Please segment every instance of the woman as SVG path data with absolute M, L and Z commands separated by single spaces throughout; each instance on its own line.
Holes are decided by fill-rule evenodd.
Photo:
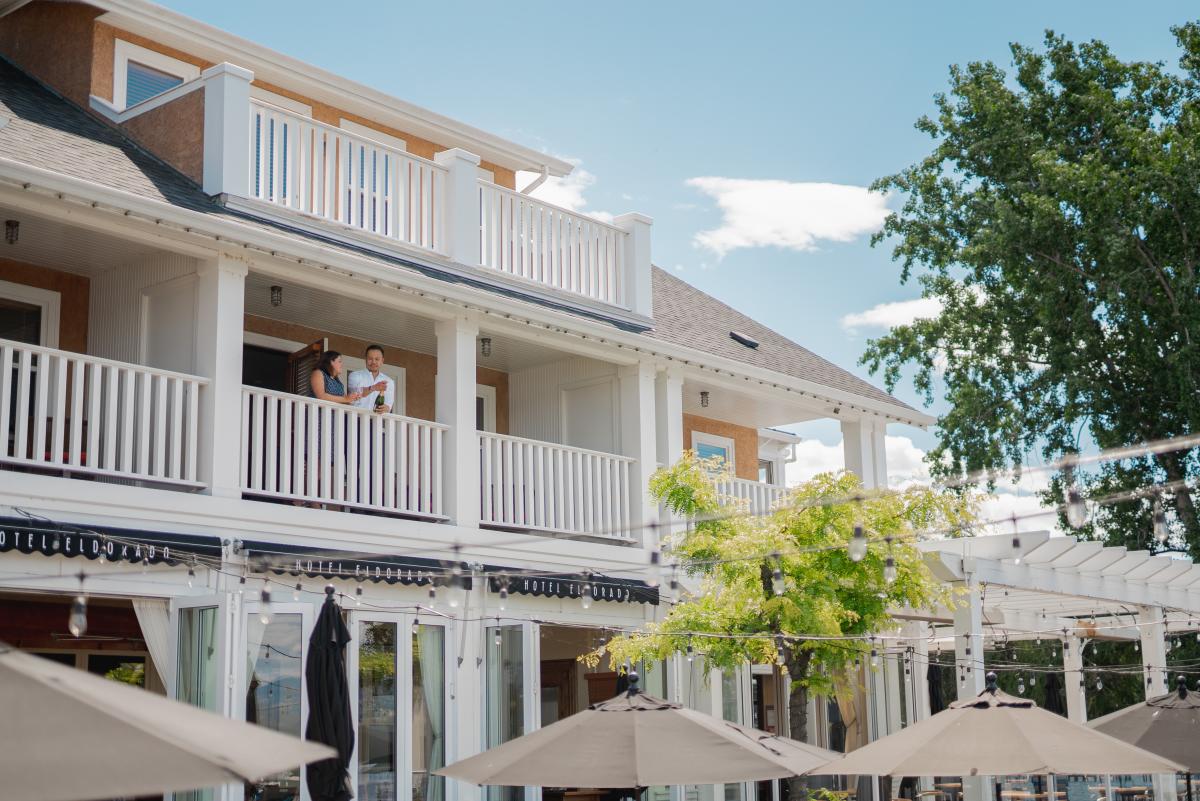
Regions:
M 310 386 L 313 397 L 320 400 L 342 404 L 352 404 L 363 396 L 361 391 L 347 392 L 341 377 L 343 373 L 343 364 L 341 354 L 332 350 L 324 352 L 318 365 L 311 374 Z M 334 508 L 318 502 L 311 502 L 306 505 L 315 508 Z M 317 484 L 321 484 L 318 465 L 309 469 L 316 469 L 318 473 Z M 318 442 L 321 442 L 318 423 Z
M 341 378 L 343 367 L 342 357 L 340 353 L 330 350 L 323 353 L 317 368 L 313 370 L 310 379 L 310 387 L 314 398 L 321 400 L 350 405 L 362 397 L 362 393 L 357 391 L 347 394 L 345 386 Z

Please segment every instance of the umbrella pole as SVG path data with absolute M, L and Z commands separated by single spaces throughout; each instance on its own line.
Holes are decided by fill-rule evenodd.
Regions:
M 1192 785 L 1191 772 L 1190 767 L 1186 775 L 1186 779 L 1187 801 L 1193 801 L 1192 790 Z

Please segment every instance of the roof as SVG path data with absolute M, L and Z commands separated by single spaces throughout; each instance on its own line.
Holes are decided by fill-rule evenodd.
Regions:
M 254 219 L 232 212 L 205 194 L 197 184 L 119 132 L 32 79 L 14 66 L 0 59 L 0 153 L 6 158 L 188 210 L 226 218 L 307 239 L 321 238 L 265 219 Z M 894 406 L 898 412 L 923 416 L 881 390 L 672 275 L 654 267 L 653 284 L 654 329 L 643 335 L 671 344 L 713 354 Z M 422 269 L 420 264 L 388 258 L 366 247 L 358 248 L 321 242 L 358 255 L 368 254 L 412 269 Z M 758 341 L 758 348 L 749 348 L 729 338 L 732 330 Z M 478 284 L 493 290 L 485 281 Z
M 653 275 L 653 315 L 655 326 L 647 335 L 673 344 L 690 347 L 804 380 L 896 406 L 905 411 L 921 414 L 889 394 L 664 270 L 655 267 Z M 731 337 L 732 331 L 759 342 L 757 347 L 747 347 Z

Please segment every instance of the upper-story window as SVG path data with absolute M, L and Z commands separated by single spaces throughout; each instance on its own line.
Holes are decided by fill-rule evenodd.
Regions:
M 115 44 L 114 83 L 113 105 L 119 109 L 125 109 L 159 95 L 199 75 L 199 67 L 125 41 L 117 40 Z

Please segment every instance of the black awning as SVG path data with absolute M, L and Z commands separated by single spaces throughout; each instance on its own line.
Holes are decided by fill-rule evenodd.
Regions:
M 47 556 L 83 557 L 94 560 L 104 553 L 106 559 L 117 562 L 161 564 L 175 565 L 196 556 L 222 559 L 222 541 L 214 536 L 72 524 L 20 517 L 0 517 L 0 553 L 15 551 L 26 554 L 38 553 Z
M 561 598 L 580 598 L 584 583 L 591 582 L 593 600 L 613 602 L 659 604 L 659 590 L 641 581 L 593 574 L 589 577 L 576 573 L 530 576 L 521 575 L 519 570 L 488 565 L 485 570 L 489 575 L 489 589 L 493 592 L 498 592 L 506 581 L 509 593 Z
M 358 580 L 410 585 L 427 585 L 432 582 L 440 587 L 448 584 L 448 572 L 453 562 L 420 557 L 342 552 L 303 546 L 255 541 L 242 541 L 240 550 L 246 554 L 249 568 L 255 572 L 270 572 L 315 578 Z M 470 567 L 463 563 L 461 585 L 465 589 L 471 589 Z

